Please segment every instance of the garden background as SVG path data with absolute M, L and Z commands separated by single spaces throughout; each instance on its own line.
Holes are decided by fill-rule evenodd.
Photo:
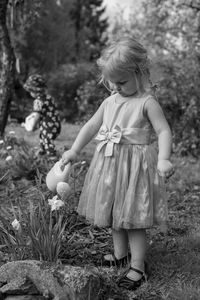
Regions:
M 1 56 L 0 65 L 1 75 L 0 80 L 0 129 L 3 142 L 0 146 L 0 201 L 1 205 L 0 222 L 0 261 L 4 263 L 11 260 L 25 259 L 30 258 L 47 260 L 82 266 L 86 264 L 98 265 L 101 255 L 108 252 L 112 246 L 109 231 L 94 228 L 78 217 L 75 211 L 86 171 L 90 162 L 95 143 L 90 143 L 84 150 L 80 157 L 80 161 L 86 161 L 85 165 L 76 168 L 70 179 L 72 190 L 66 205 L 60 212 L 65 230 L 51 259 L 45 243 L 37 244 L 29 231 L 16 232 L 10 223 L 15 219 L 20 220 L 25 230 L 27 222 L 35 226 L 39 221 L 39 208 L 43 207 L 42 213 L 50 213 L 47 199 L 52 196 L 46 187 L 45 176 L 53 163 L 43 158 L 34 157 L 34 151 L 38 144 L 38 131 L 31 133 L 26 132 L 20 125 L 31 111 L 32 101 L 22 87 L 29 74 L 39 72 L 47 79 L 49 92 L 55 97 L 62 119 L 62 133 L 55 143 L 60 154 L 66 149 L 70 147 L 81 126 L 92 114 L 109 93 L 98 83 L 98 72 L 95 62 L 105 44 L 116 35 L 124 34 L 136 36 L 147 47 L 151 60 L 152 79 L 158 86 L 157 94 L 173 132 L 173 152 L 172 159 L 176 167 L 176 173 L 168 182 L 167 186 L 169 198 L 169 227 L 166 234 L 155 230 L 148 233 L 149 243 L 149 251 L 148 258 L 151 270 L 151 277 L 149 282 L 134 294 L 130 294 L 115 288 L 116 273 L 110 269 L 109 275 L 102 270 L 102 292 L 98 299 L 200 299 L 199 279 L 200 269 L 199 204 L 200 182 L 199 178 L 200 120 L 199 84 L 200 72 L 200 0 L 187 1 L 181 0 L 156 0 L 137 3 L 125 19 L 123 9 L 119 7 L 111 25 L 104 3 L 100 0 L 87 0 L 11 1 L 1 0 L 0 7 Z M 35 207 L 35 220 L 29 209 Z

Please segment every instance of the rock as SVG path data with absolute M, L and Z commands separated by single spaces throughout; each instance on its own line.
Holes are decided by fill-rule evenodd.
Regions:
M 100 281 L 97 268 L 89 267 L 85 268 L 63 265 L 59 266 L 51 265 L 48 263 L 31 260 L 27 260 L 23 261 L 15 261 L 4 264 L 0 268 L 0 294 L 4 297 L 1 299 L 12 300 L 40 300 L 44 299 L 63 300 L 89 300 L 87 299 L 97 300 L 100 289 Z
M 73 292 L 70 291 L 69 287 L 66 285 L 61 286 L 57 279 L 53 275 L 48 269 L 41 269 L 42 264 L 41 262 L 29 260 L 25 261 L 17 261 L 9 262 L 5 264 L 0 267 L 0 292 L 3 294 L 13 294 L 14 291 L 19 293 L 19 290 L 26 284 L 27 280 L 31 281 L 34 285 L 40 294 L 41 295 L 47 298 L 50 297 L 55 300 L 74 300 Z
M 87 299 L 97 300 L 98 298 L 99 293 L 100 289 L 100 280 L 97 268 L 91 267 L 86 267 L 84 268 L 67 265 L 64 265 L 61 270 L 58 270 L 58 274 L 62 276 L 62 281 L 66 284 L 73 290 L 75 297 L 76 300 L 89 300 Z

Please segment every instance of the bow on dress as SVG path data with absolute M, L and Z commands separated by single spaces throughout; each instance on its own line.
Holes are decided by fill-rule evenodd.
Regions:
M 110 132 L 107 127 L 104 124 L 100 129 L 95 139 L 100 141 L 100 142 L 97 147 L 97 151 L 100 152 L 100 151 L 104 145 L 106 145 L 105 152 L 104 156 L 112 156 L 113 152 L 113 148 L 115 143 L 118 144 L 120 141 L 122 136 L 122 132 L 120 127 L 116 125 Z

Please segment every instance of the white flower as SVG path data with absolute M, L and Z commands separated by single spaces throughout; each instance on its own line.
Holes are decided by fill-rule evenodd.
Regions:
M 11 150 L 12 149 L 12 145 L 11 147 L 10 145 L 6 147 L 7 150 Z
M 55 196 L 51 199 L 48 199 L 48 203 L 51 207 L 51 211 L 56 210 L 57 210 L 61 207 L 64 206 L 64 202 L 62 200 L 58 199 L 58 196 L 57 195 Z
M 5 160 L 7 161 L 7 162 L 12 160 L 12 156 L 8 155 L 10 156 L 7 156 Z
M 20 222 L 16 219 L 14 219 L 14 220 L 11 224 L 14 229 L 18 231 L 19 231 L 21 227 Z
M 0 140 L 0 144 L 3 144 L 5 142 L 2 140 Z

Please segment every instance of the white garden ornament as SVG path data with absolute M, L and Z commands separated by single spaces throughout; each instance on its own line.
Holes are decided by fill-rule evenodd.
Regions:
M 57 193 L 61 198 L 62 200 L 66 200 L 69 195 L 71 191 L 71 189 L 70 185 L 66 182 L 58 182 L 56 189 Z
M 34 131 L 34 130 L 39 118 L 39 113 L 35 112 L 33 112 L 28 116 L 26 117 L 25 122 L 26 123 L 22 123 L 22 126 L 25 127 L 26 130 L 29 131 Z
M 68 163 L 62 170 L 62 165 L 61 160 L 57 162 L 56 162 L 49 172 L 48 173 L 46 179 L 46 183 L 49 190 L 53 192 L 57 192 L 57 187 L 58 183 L 67 183 L 71 167 L 71 163 Z M 65 189 L 67 192 L 69 189 L 69 188 L 66 184 L 64 189 L 64 185 L 62 185 L 64 184 L 60 185 L 62 191 Z

